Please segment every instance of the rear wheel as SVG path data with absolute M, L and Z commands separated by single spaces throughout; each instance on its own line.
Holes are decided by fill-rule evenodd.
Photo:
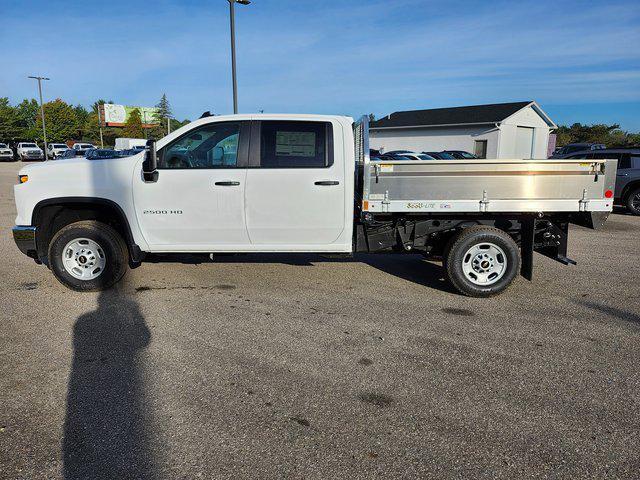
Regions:
M 128 252 L 126 244 L 118 232 L 108 225 L 97 221 L 81 221 L 66 226 L 56 233 L 50 243 L 48 255 L 50 267 L 58 280 L 66 286 L 77 291 L 94 291 L 108 289 L 120 280 L 126 272 L 128 264 Z
M 512 237 L 497 228 L 481 226 L 475 226 L 464 229 L 450 243 L 444 261 L 444 266 L 449 280 L 456 289 L 466 295 L 474 297 L 489 297 L 502 292 L 511 284 L 517 275 L 520 268 L 520 251 Z
M 640 216 L 640 187 L 637 187 L 630 192 L 627 196 L 626 202 L 626 206 L 629 211 L 630 212 L 635 215 Z

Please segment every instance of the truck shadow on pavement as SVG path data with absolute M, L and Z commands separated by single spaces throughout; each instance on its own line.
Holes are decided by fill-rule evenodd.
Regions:
M 577 304 L 590 309 L 598 311 L 610 316 L 636 325 L 640 327 L 640 315 L 633 312 L 609 306 L 604 304 L 591 301 L 576 301 Z
M 454 289 L 445 279 L 444 271 L 442 267 L 431 262 L 424 260 L 421 255 L 413 254 L 400 255 L 394 254 L 356 254 L 352 257 L 335 257 L 318 254 L 248 254 L 226 255 L 215 255 L 214 263 L 245 263 L 280 264 L 311 267 L 318 263 L 362 263 L 388 274 L 416 284 L 450 293 L 457 293 Z M 181 263 L 188 263 L 187 259 Z
M 144 373 L 140 358 L 141 354 L 150 343 L 151 335 L 137 304 L 122 286 L 99 294 L 97 309 L 79 317 L 74 326 L 73 333 L 74 354 L 68 387 L 66 417 L 64 428 L 63 451 L 63 471 L 65 479 L 130 478 L 152 478 L 154 470 L 149 449 L 150 438 L 149 427 L 151 409 L 145 400 Z

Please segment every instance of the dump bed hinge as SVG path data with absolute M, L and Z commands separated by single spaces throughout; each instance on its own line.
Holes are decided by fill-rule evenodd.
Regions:
M 489 203 L 487 192 L 486 190 L 483 190 L 483 196 L 481 201 L 479 202 L 480 212 L 487 212 L 490 201 Z
M 579 202 L 579 212 L 583 212 L 587 211 L 588 200 L 587 199 L 587 189 L 583 189 L 583 192 L 581 200 Z

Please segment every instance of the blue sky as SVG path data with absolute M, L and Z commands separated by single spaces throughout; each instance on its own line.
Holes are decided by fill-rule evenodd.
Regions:
M 587 1 L 539 0 L 535 1 L 323 0 L 254 0 L 250 6 L 237 6 L 236 14 L 240 111 L 333 113 L 355 115 L 371 112 L 381 116 L 392 111 L 536 99 L 557 123 L 619 123 L 626 129 L 640 132 L 640 1 Z M 2 65 L 0 69 L 0 96 L 8 96 L 13 103 L 35 95 L 36 85 L 25 76 L 39 73 L 52 78 L 45 86 L 45 99 L 59 98 L 88 105 L 99 97 L 130 105 L 153 105 L 165 91 L 178 118 L 195 118 L 206 110 L 224 114 L 232 111 L 231 94 L 228 10 L 227 0 L 84 1 L 0 0 L 3 22 L 0 37 Z

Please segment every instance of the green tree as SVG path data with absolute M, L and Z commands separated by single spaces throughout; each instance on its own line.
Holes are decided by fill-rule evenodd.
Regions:
M 123 130 L 123 136 L 127 138 L 143 138 L 144 134 L 142 121 L 140 111 L 136 108 L 130 113 L 129 117 L 126 121 L 125 126 Z
M 151 132 L 154 137 L 163 136 L 167 134 L 167 122 L 172 116 L 172 110 L 169 102 L 164 92 L 159 102 L 155 106 L 157 110 L 154 116 L 154 120 L 159 124 L 160 129 Z
M 24 139 L 36 139 L 41 137 L 42 133 L 37 131 L 36 120 L 39 113 L 39 103 L 34 99 L 25 99 L 15 107 L 15 111 L 20 131 L 19 136 Z
M 73 108 L 61 99 L 57 99 L 43 105 L 45 117 L 47 133 L 47 139 L 52 142 L 64 142 L 74 138 L 77 129 L 76 116 Z M 41 116 L 37 115 L 36 124 L 38 130 L 42 130 L 42 123 Z
M 83 125 L 86 121 L 89 115 L 89 111 L 82 105 L 79 104 L 74 107 L 73 107 L 75 118 L 76 116 L 76 121 L 78 125 Z
M 21 129 L 15 108 L 11 106 L 7 97 L 2 97 L 0 100 L 0 141 L 7 141 L 19 139 L 21 136 Z
M 114 103 L 112 100 L 106 101 L 102 99 L 99 99 L 93 103 L 92 108 L 92 112 L 97 114 L 99 105 L 108 104 L 112 104 Z
M 559 126 L 556 132 L 557 138 L 557 146 L 563 146 L 572 143 L 582 142 L 593 143 L 602 143 L 611 148 L 627 146 L 637 144 L 640 137 L 636 134 L 621 130 L 619 124 L 613 124 L 609 125 L 603 124 L 584 125 L 580 123 L 575 123 L 570 126 Z

